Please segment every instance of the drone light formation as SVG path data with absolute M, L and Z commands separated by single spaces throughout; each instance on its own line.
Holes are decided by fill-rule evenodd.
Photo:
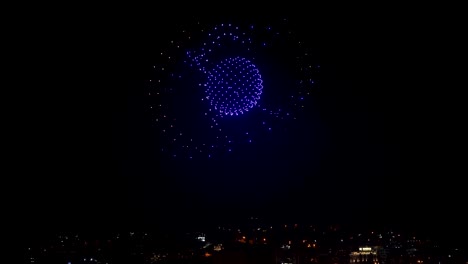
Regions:
M 263 88 L 261 76 L 258 69 L 247 59 L 238 57 L 233 58 L 228 58 L 218 64 L 211 70 L 206 85 L 206 98 L 209 102 L 211 107 L 222 115 L 226 115 L 230 116 L 242 114 L 255 106 L 260 98 Z
M 230 24 L 204 25 L 199 22 L 187 26 L 179 32 L 180 36 L 170 41 L 155 60 L 151 79 L 148 82 L 148 106 L 158 135 L 159 149 L 166 157 L 188 159 L 203 158 L 210 159 L 235 155 L 236 149 L 272 139 L 275 130 L 284 130 L 288 120 L 295 120 L 304 109 L 314 83 L 314 74 L 320 66 L 312 63 L 311 53 L 291 31 L 285 19 L 278 23 L 278 30 L 270 25 L 238 25 Z M 278 60 L 281 67 L 295 74 L 285 73 L 282 69 L 271 71 L 274 66 L 269 61 L 274 60 L 279 56 L 286 59 Z M 280 77 L 290 82 L 276 81 Z M 286 66 L 281 64 L 287 60 Z

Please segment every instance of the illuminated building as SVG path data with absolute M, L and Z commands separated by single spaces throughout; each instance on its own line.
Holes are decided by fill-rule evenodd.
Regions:
M 196 239 L 202 242 L 205 242 L 205 234 L 203 233 L 198 233 Z
M 377 256 L 377 251 L 374 249 L 370 247 L 360 247 L 358 251 L 354 251 L 350 253 L 350 263 L 366 263 L 379 264 L 379 262 Z

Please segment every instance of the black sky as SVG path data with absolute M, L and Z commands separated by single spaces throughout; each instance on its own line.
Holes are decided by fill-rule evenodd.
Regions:
M 52 89 L 33 93 L 39 95 L 30 99 L 35 106 L 30 123 L 32 131 L 27 140 L 28 166 L 22 169 L 26 175 L 24 211 L 33 212 L 32 227 L 37 228 L 44 224 L 51 224 L 52 228 L 112 227 L 123 228 L 127 226 L 152 227 L 170 223 L 190 224 L 229 219 L 234 216 L 255 214 L 292 221 L 348 223 L 389 224 L 420 228 L 446 234 L 456 231 L 460 234 L 466 234 L 462 177 L 457 153 L 458 133 L 457 105 L 460 99 L 444 91 L 449 82 L 441 81 L 433 67 L 439 67 L 440 53 L 429 51 L 431 27 L 421 22 L 407 23 L 399 17 L 374 15 L 358 18 L 352 16 L 337 23 L 336 16 L 313 17 L 306 15 L 291 17 L 303 38 L 314 38 L 322 69 L 307 117 L 296 125 L 297 133 L 287 142 L 298 147 L 286 147 L 286 151 L 263 151 L 263 158 L 252 157 L 220 162 L 164 162 L 153 147 L 158 143 L 152 132 L 144 106 L 145 98 L 142 83 L 158 45 L 169 39 L 176 25 L 169 22 L 184 19 L 182 15 L 168 20 L 146 16 L 105 22 L 83 29 L 77 24 L 53 47 L 47 46 L 51 51 L 63 50 L 57 64 L 49 67 L 58 73 Z M 234 18 L 259 20 L 264 17 L 238 16 Z M 214 18 L 202 16 L 206 21 Z

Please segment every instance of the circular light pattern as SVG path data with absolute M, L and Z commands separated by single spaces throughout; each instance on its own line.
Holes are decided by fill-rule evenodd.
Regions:
M 210 72 L 206 85 L 206 99 L 208 99 L 211 107 L 222 115 L 238 115 L 248 111 L 257 104 L 257 100 L 259 100 L 263 88 L 261 76 L 258 69 L 247 59 L 238 57 L 233 58 L 228 58 L 215 66 Z
M 279 142 L 294 121 L 302 116 L 314 84 L 314 79 L 319 67 L 314 61 L 313 51 L 294 33 L 285 18 L 268 24 L 216 24 L 190 23 L 180 28 L 176 35 L 155 57 L 151 77 L 147 80 L 148 94 L 148 106 L 158 139 L 158 149 L 166 157 L 178 159 L 213 159 L 233 156 L 236 151 L 242 155 L 252 153 L 251 149 L 258 149 Z

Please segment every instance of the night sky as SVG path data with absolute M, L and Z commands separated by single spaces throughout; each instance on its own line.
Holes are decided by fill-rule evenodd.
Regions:
M 22 168 L 27 176 L 26 197 L 23 208 L 34 216 L 30 228 L 35 229 L 47 224 L 53 228 L 78 229 L 97 226 L 110 229 L 151 228 L 198 225 L 221 222 L 253 215 L 277 221 L 374 225 L 394 225 L 425 230 L 446 235 L 456 231 L 459 237 L 467 233 L 462 179 L 463 173 L 459 172 L 461 157 L 455 154 L 458 134 L 456 112 L 458 98 L 445 92 L 448 82 L 441 81 L 434 68 L 439 66 L 440 54 L 428 52 L 426 34 L 430 33 L 423 23 L 402 23 L 401 18 L 376 15 L 357 18 L 352 16 L 337 24 L 334 16 L 321 16 L 317 15 L 253 16 L 175 16 L 170 19 L 146 16 L 101 24 L 89 30 L 81 30 L 79 25 L 73 28 L 80 32 L 67 35 L 63 42 L 71 45 L 58 60 L 69 67 L 52 66 L 61 77 L 57 77 L 50 92 L 34 93 L 35 116 L 30 123 L 34 132 L 27 142 L 30 164 Z M 197 19 L 208 24 L 215 22 L 238 22 L 267 23 L 284 17 L 289 19 L 292 30 L 309 43 L 316 64 L 320 65 L 306 108 L 295 122 L 284 122 L 288 130 L 277 134 L 271 141 L 265 140 L 249 149 L 238 148 L 232 155 L 213 160 L 201 159 L 172 159 L 157 150 L 164 142 L 156 135 L 148 105 L 147 88 L 144 82 L 149 78 L 159 50 L 164 49 L 180 26 Z

